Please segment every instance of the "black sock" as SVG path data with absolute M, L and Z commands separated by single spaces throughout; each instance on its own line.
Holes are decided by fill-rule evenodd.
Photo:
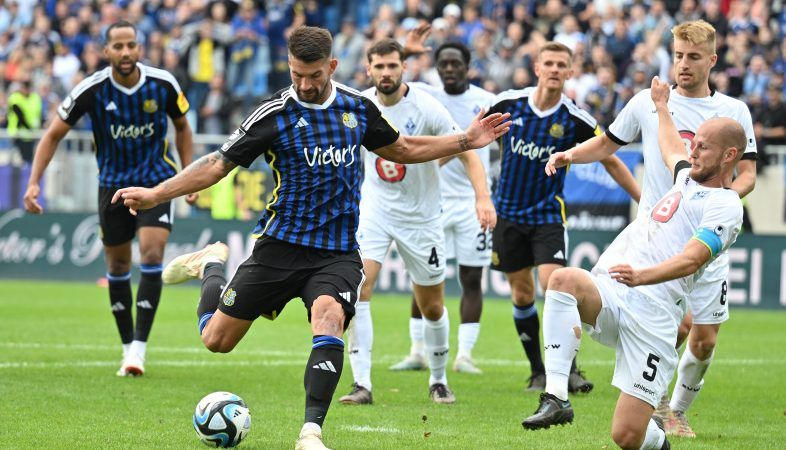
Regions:
M 217 309 L 221 294 L 226 284 L 226 279 L 224 273 L 224 265 L 221 263 L 209 263 L 205 266 L 202 283 L 200 298 L 197 310 L 198 323 L 200 335 L 207 323 Z
M 140 267 L 141 273 L 141 277 L 137 293 L 136 310 L 136 327 L 134 340 L 146 342 L 148 338 L 160 300 L 162 288 L 162 282 L 161 278 L 162 264 L 142 264 Z
M 132 303 L 132 295 L 130 281 L 130 272 L 128 273 L 115 275 L 107 273 L 106 276 L 108 281 L 110 305 L 123 344 L 130 344 L 134 336 L 133 321 L 131 309 Z
M 342 372 L 344 356 L 344 343 L 342 339 L 335 337 L 318 335 L 313 338 L 312 351 L 304 374 L 304 385 L 306 393 L 306 403 L 304 423 L 312 422 L 322 426 Z
M 536 307 L 534 303 L 528 306 L 521 307 L 514 305 L 513 310 L 514 321 L 516 329 L 530 363 L 532 374 L 545 373 L 545 369 L 541 354 L 541 348 L 539 336 L 539 331 L 540 325 Z
M 576 360 L 576 357 L 573 358 L 571 365 L 570 373 L 574 373 L 578 372 Z

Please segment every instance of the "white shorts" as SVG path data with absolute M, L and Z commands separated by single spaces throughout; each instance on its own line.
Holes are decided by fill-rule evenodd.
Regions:
M 429 223 L 415 225 L 395 223 L 367 216 L 361 215 L 357 234 L 357 238 L 363 259 L 368 259 L 383 263 L 392 241 L 396 243 L 396 249 L 402 258 L 413 283 L 422 286 L 432 286 L 443 282 L 445 278 L 444 234 L 441 225 L 441 218 Z
M 456 258 L 458 265 L 472 267 L 485 267 L 491 263 L 491 233 L 483 231 L 477 218 L 474 198 L 469 199 L 451 198 L 443 200 L 443 207 L 442 216 L 445 238 L 446 258 Z
M 727 300 L 727 281 L 729 270 L 728 255 L 724 252 L 706 268 L 701 277 L 697 280 L 693 289 L 687 298 L 688 307 L 693 316 L 693 324 L 708 325 L 721 324 L 729 319 L 729 308 Z
M 612 384 L 623 392 L 640 399 L 656 407 L 668 387 L 678 362 L 678 355 L 675 347 L 678 327 L 681 315 L 676 309 L 671 310 L 641 294 L 635 290 L 613 280 L 605 275 L 590 274 L 600 293 L 603 304 L 594 327 L 584 324 L 584 329 L 594 339 L 602 344 L 615 349 L 616 361 Z

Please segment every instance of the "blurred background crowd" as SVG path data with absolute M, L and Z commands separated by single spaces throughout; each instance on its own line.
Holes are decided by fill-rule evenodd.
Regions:
M 225 134 L 263 97 L 289 84 L 286 44 L 287 36 L 293 27 L 304 24 L 326 27 L 335 34 L 334 51 L 340 63 L 334 79 L 357 88 L 366 88 L 365 50 L 371 41 L 388 36 L 400 38 L 424 20 L 433 26 L 428 44 L 434 48 L 444 41 L 462 41 L 472 50 L 471 82 L 494 92 L 533 85 L 532 59 L 538 46 L 549 39 L 564 43 L 575 51 L 574 75 L 567 85 L 567 94 L 595 115 L 601 124 L 608 125 L 631 96 L 649 85 L 653 75 L 670 78 L 670 28 L 677 22 L 702 18 L 718 29 L 718 62 L 711 79 L 716 90 L 745 100 L 751 108 L 761 140 L 786 142 L 778 133 L 768 133 L 773 117 L 784 119 L 784 68 L 786 64 L 786 10 L 782 0 L 467 0 L 368 0 L 241 0 L 146 0 L 93 1 L 77 0 L 0 0 L 0 120 L 5 128 L 17 125 L 14 97 L 40 96 L 40 117 L 30 125 L 44 127 L 59 101 L 76 83 L 103 66 L 102 37 L 107 25 L 124 18 L 137 25 L 144 50 L 143 62 L 173 72 L 185 91 L 193 109 L 188 121 L 198 133 Z M 407 79 L 440 84 L 429 53 L 410 60 Z

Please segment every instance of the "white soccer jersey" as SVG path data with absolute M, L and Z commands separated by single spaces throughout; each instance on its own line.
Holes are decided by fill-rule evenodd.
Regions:
M 593 270 L 597 274 L 608 273 L 608 269 L 617 264 L 628 264 L 638 269 L 654 266 L 681 252 L 689 239 L 697 239 L 711 250 L 711 261 L 727 250 L 735 241 L 742 225 L 742 208 L 738 193 L 729 189 L 704 187 L 689 178 L 689 167 L 680 170 L 672 187 L 656 204 L 648 215 L 638 217 L 624 229 L 601 256 Z M 662 304 L 672 311 L 679 321 L 686 309 L 686 300 L 703 271 L 703 267 L 697 273 L 667 282 L 633 288 L 657 303 Z
M 371 214 L 401 223 L 423 223 L 440 219 L 441 201 L 439 182 L 439 166 L 437 161 L 414 164 L 399 164 L 383 159 L 373 152 L 365 152 L 365 180 L 362 187 L 360 209 L 362 215 Z M 420 136 L 438 136 L 456 133 L 460 130 L 444 106 L 424 91 L 410 85 L 408 91 L 397 104 L 390 106 L 382 105 L 377 98 L 375 87 L 361 92 L 377 105 L 384 115 L 403 135 Z
M 468 90 L 458 95 L 451 95 L 445 92 L 443 88 L 439 88 L 419 82 L 409 84 L 423 89 L 445 106 L 454 120 L 461 129 L 466 129 L 481 109 L 488 110 L 495 96 L 494 94 L 471 84 Z M 474 190 L 463 165 L 459 159 L 455 158 L 442 166 L 440 170 L 442 195 L 443 199 L 458 198 L 464 199 L 469 198 L 474 198 Z M 487 178 L 487 187 L 490 186 L 490 164 L 489 145 L 476 150 L 484 167 Z
M 641 131 L 645 173 L 638 214 L 646 216 L 658 200 L 670 189 L 672 180 L 670 172 L 663 162 L 658 141 L 658 117 L 651 96 L 651 89 L 644 89 L 634 96 L 622 110 L 608 129 L 607 134 L 613 140 L 620 144 L 630 143 L 635 140 Z M 744 102 L 717 92 L 702 98 L 691 98 L 682 96 L 674 88 L 670 94 L 668 105 L 673 121 L 686 143 L 686 152 L 700 124 L 713 117 L 726 117 L 734 119 L 742 125 L 748 139 L 745 158 L 750 154 L 755 155 L 757 151 L 750 112 Z

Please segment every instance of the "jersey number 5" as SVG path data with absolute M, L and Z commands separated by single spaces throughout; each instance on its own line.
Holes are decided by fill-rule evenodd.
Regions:
M 375 165 L 376 170 L 380 178 L 384 181 L 392 183 L 396 183 L 401 181 L 404 179 L 406 172 L 406 166 L 386 160 L 382 158 L 377 158 Z
M 681 192 L 675 192 L 660 200 L 653 209 L 651 215 L 652 219 L 658 222 L 665 223 L 669 221 L 677 210 L 680 204 L 682 196 Z

